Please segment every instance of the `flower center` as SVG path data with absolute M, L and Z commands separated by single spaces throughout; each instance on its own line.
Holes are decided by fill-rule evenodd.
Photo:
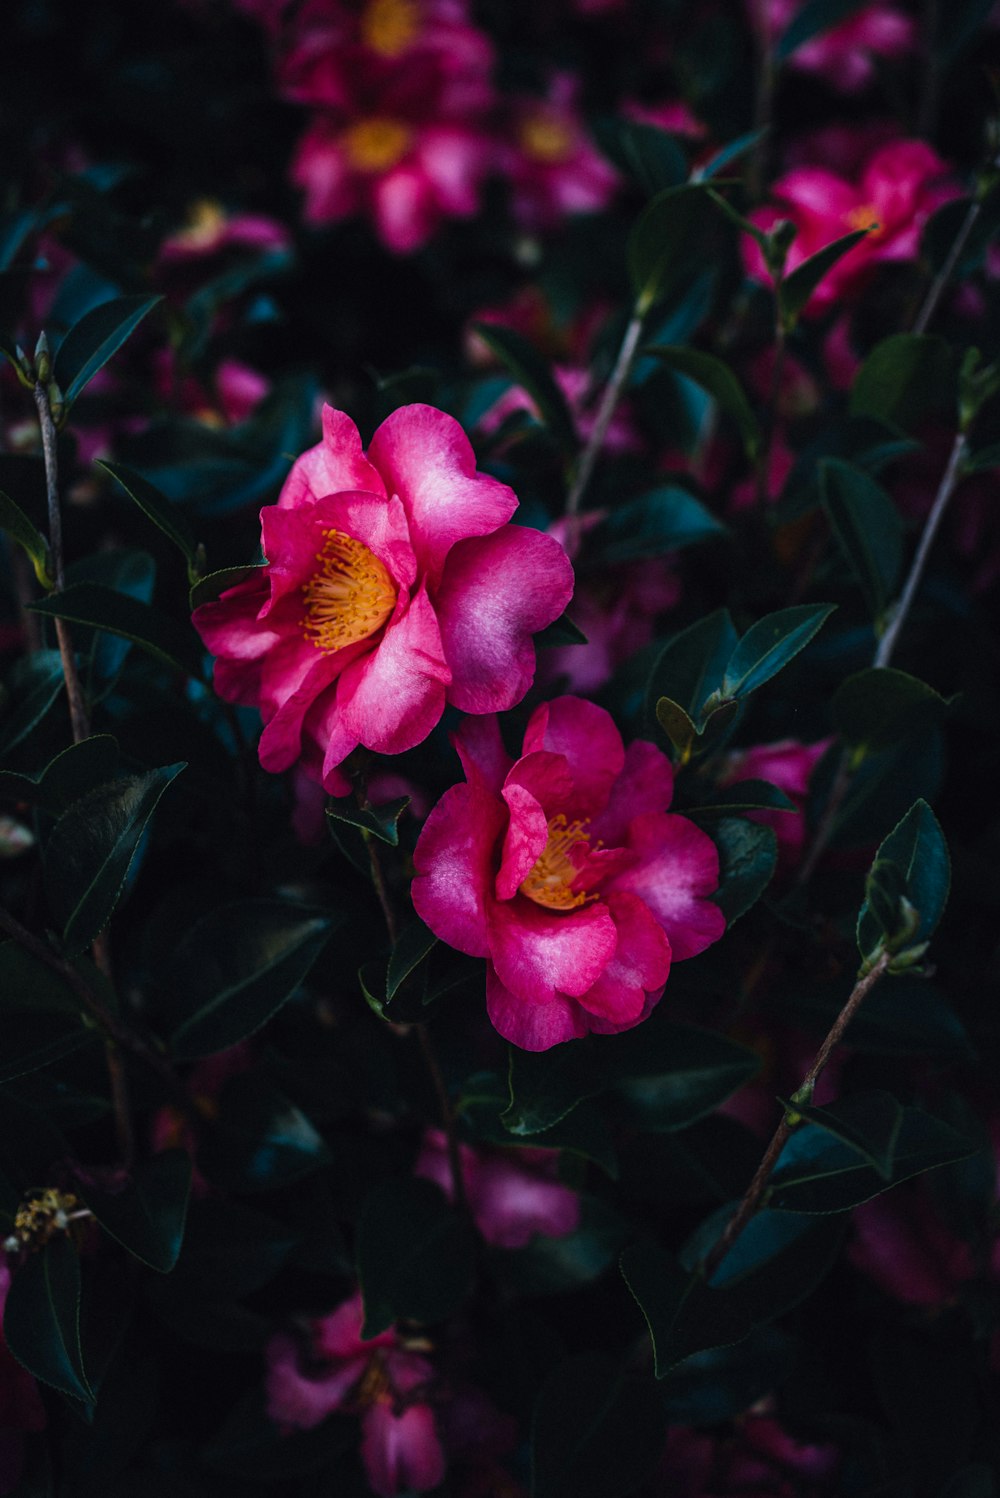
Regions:
M 368 638 L 386 622 L 395 607 L 397 590 L 384 564 L 359 541 L 338 530 L 324 530 L 324 546 L 315 556 L 319 566 L 302 590 L 306 606 L 303 628 L 307 640 L 325 653 L 331 653 Z
M 871 238 L 879 237 L 883 231 L 879 221 L 879 216 L 874 204 L 867 203 L 859 205 L 845 214 L 844 221 L 850 230 L 857 230 L 866 229 L 871 231 Z
M 589 848 L 590 838 L 585 829 L 590 819 L 578 820 L 568 823 L 563 813 L 549 819 L 547 845 L 520 887 L 520 891 L 537 904 L 553 910 L 569 910 L 577 908 L 597 896 L 573 891 L 571 887 L 579 871 L 570 856 L 571 850 L 579 844 Z
M 402 122 L 386 117 L 375 116 L 358 121 L 345 132 L 343 144 L 349 162 L 357 170 L 369 173 L 384 172 L 396 164 L 408 150 L 411 137 L 411 130 Z
M 175 234 L 174 242 L 192 251 L 205 250 L 214 247 L 221 237 L 227 223 L 227 215 L 221 204 L 213 199 L 199 199 L 189 209 L 186 226 Z
M 363 12 L 360 21 L 360 33 L 363 44 L 383 57 L 394 58 L 405 52 L 420 33 L 420 9 L 416 0 L 371 0 Z
M 563 121 L 547 113 L 540 111 L 523 119 L 519 131 L 519 137 L 522 148 L 529 157 L 546 164 L 554 164 L 566 161 L 573 153 L 576 143 L 573 129 Z

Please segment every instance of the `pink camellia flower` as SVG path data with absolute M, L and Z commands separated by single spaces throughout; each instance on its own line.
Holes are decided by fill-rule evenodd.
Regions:
M 287 229 L 277 221 L 263 215 L 230 213 L 215 199 L 200 199 L 191 206 L 185 226 L 168 236 L 160 247 L 158 258 L 160 266 L 210 257 L 231 249 L 266 251 L 289 249 L 291 241 Z
M 413 405 L 396 410 L 378 427 L 365 456 L 357 429 L 346 414 L 325 407 L 323 440 L 297 460 L 275 505 L 261 510 L 265 568 L 196 610 L 192 619 L 216 659 L 214 685 L 223 699 L 259 707 L 265 723 L 259 750 L 262 767 L 279 773 L 300 760 L 333 794 L 347 794 L 350 786 L 337 767 L 357 745 L 395 755 L 423 741 L 439 720 L 446 702 L 474 715 L 506 710 L 522 698 L 535 676 L 534 634 L 559 616 L 573 592 L 572 566 L 557 540 L 540 532 L 508 523 L 518 501 L 507 485 L 476 471 L 473 451 L 459 424 L 435 407 Z
M 476 1149 L 461 1143 L 459 1147 L 462 1175 L 470 1210 L 485 1241 L 495 1246 L 510 1249 L 525 1247 L 536 1234 L 560 1239 L 576 1230 L 580 1220 L 580 1202 L 578 1194 L 555 1178 L 559 1151 L 544 1149 Z M 453 1183 L 446 1136 L 440 1130 L 428 1129 L 414 1171 L 416 1175 L 433 1181 L 453 1200 Z
M 534 231 L 554 228 L 568 215 L 595 212 L 608 205 L 619 183 L 616 171 L 594 146 L 576 107 L 577 81 L 568 74 L 557 74 L 551 81 L 545 98 L 523 98 L 515 103 L 511 131 L 500 147 L 499 163 L 510 184 L 513 213 L 523 228 Z
M 918 140 L 898 140 L 878 149 L 867 161 L 857 182 L 847 181 L 820 167 L 798 167 L 773 184 L 774 204 L 757 209 L 749 216 L 760 229 L 770 230 L 779 219 L 791 219 L 797 230 L 785 267 L 788 273 L 828 244 L 852 230 L 871 227 L 865 239 L 852 248 L 825 276 L 807 304 L 806 315 L 817 316 L 859 291 L 880 263 L 912 260 L 917 256 L 923 227 L 931 214 L 960 191 L 954 181 L 945 181 L 946 164 L 928 144 Z M 761 283 L 772 284 L 759 246 L 746 235 L 743 241 L 744 261 L 749 275 Z
M 709 897 L 719 882 L 718 856 L 712 840 L 684 817 L 666 814 L 672 795 L 672 767 L 653 744 L 636 740 L 627 751 L 608 712 L 576 697 L 561 697 L 536 709 L 528 722 L 521 758 L 512 763 L 502 746 L 496 717 L 466 723 L 454 738 L 468 781 L 447 791 L 428 818 L 415 850 L 412 895 L 417 913 L 438 937 L 469 955 L 487 958 L 487 1008 L 498 1033 L 524 1049 L 538 1051 L 591 1032 L 613 1033 L 631 1028 L 645 1018 L 662 994 L 672 960 L 694 956 L 723 934 L 724 917 Z
M 876 78 L 876 59 L 894 60 L 912 51 L 917 40 L 914 20 L 891 5 L 873 4 L 858 10 L 836 25 L 813 36 L 794 51 L 787 61 L 790 68 L 820 76 L 834 88 L 844 92 L 856 92 L 867 86 Z M 803 0 L 749 0 L 756 25 L 762 26 L 768 42 L 777 42 L 802 8 Z
M 830 738 L 807 745 L 790 738 L 769 744 L 736 751 L 729 755 L 721 784 L 730 785 L 752 779 L 767 781 L 779 788 L 796 804 L 797 811 L 761 811 L 750 813 L 752 819 L 771 827 L 775 832 L 782 862 L 788 865 L 797 863 L 802 854 L 807 832 L 804 809 L 810 781 L 817 764 L 830 745 Z
M 312 1323 L 310 1343 L 304 1359 L 296 1342 L 286 1334 L 275 1335 L 267 1346 L 266 1400 L 269 1417 L 284 1429 L 313 1429 L 335 1410 L 360 1414 L 362 1425 L 361 1457 L 372 1490 L 382 1498 L 393 1498 L 403 1490 L 423 1491 L 436 1487 L 445 1477 L 445 1457 L 427 1392 L 435 1374 L 431 1363 L 408 1345 L 394 1328 L 369 1339 L 362 1338 L 363 1308 L 359 1292 L 328 1315 Z

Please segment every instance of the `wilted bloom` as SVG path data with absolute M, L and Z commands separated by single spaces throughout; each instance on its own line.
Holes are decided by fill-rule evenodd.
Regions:
M 776 835 L 780 854 L 786 863 L 796 863 L 801 855 L 807 832 L 804 809 L 811 776 L 817 764 L 830 745 L 829 738 L 808 745 L 791 738 L 772 743 L 735 751 L 728 756 L 721 784 L 730 785 L 753 779 L 762 780 L 777 786 L 796 804 L 796 811 L 757 811 L 749 814 L 752 819 L 771 827 Z
M 725 918 L 709 897 L 718 885 L 718 855 L 710 838 L 684 817 L 666 814 L 672 795 L 672 767 L 653 744 L 636 740 L 627 751 L 609 713 L 583 699 L 564 697 L 538 707 L 528 722 L 521 757 L 513 763 L 502 747 L 496 718 L 466 723 L 454 738 L 468 781 L 447 791 L 428 818 L 414 853 L 413 901 L 418 914 L 438 937 L 471 956 L 487 958 L 487 1007 L 495 1028 L 523 1049 L 539 1051 L 589 1032 L 614 1033 L 638 1025 L 660 998 L 672 960 L 696 955 L 722 934 Z
M 525 1247 L 536 1234 L 558 1238 L 573 1233 L 580 1223 L 580 1200 L 577 1193 L 556 1179 L 558 1151 L 547 1149 L 488 1149 L 459 1144 L 462 1176 L 471 1213 L 483 1238 L 494 1246 L 511 1249 Z M 440 1130 L 428 1129 L 415 1168 L 415 1174 L 437 1183 L 451 1200 L 453 1193 L 453 1182 L 446 1136 Z
M 552 77 L 545 97 L 522 98 L 514 102 L 512 123 L 500 148 L 500 167 L 509 180 L 514 214 L 523 228 L 534 230 L 554 228 L 568 215 L 598 211 L 607 205 L 615 191 L 619 180 L 612 166 L 593 144 L 576 106 L 577 82 L 567 73 Z
M 834 26 L 822 29 L 794 50 L 787 60 L 788 67 L 820 76 L 833 87 L 844 92 L 857 92 L 876 78 L 876 59 L 896 59 L 913 50 L 916 37 L 914 20 L 891 5 L 875 4 L 858 9 Z M 776 42 L 803 8 L 803 0 L 749 0 L 755 19 L 763 19 L 767 41 Z
M 337 767 L 359 745 L 393 755 L 420 743 L 438 722 L 446 702 L 474 715 L 505 710 L 521 699 L 535 675 L 534 634 L 559 616 L 573 592 L 572 568 L 559 542 L 537 531 L 508 524 L 518 501 L 507 485 L 476 471 L 473 451 L 457 421 L 430 406 L 414 405 L 398 409 L 379 426 L 365 456 L 357 429 L 346 414 L 325 407 L 323 440 L 296 461 L 276 505 L 261 510 L 265 567 L 194 612 L 194 623 L 216 658 L 215 687 L 224 699 L 260 707 L 264 722 L 259 759 L 266 770 L 280 773 L 300 759 L 334 794 L 346 794 L 350 787 Z
M 392 1329 L 369 1339 L 362 1338 L 363 1308 L 361 1295 L 357 1293 L 330 1314 L 311 1323 L 309 1347 L 302 1349 L 290 1335 L 278 1334 L 267 1345 L 266 1411 L 276 1424 L 287 1429 L 313 1429 L 335 1410 L 359 1414 L 362 1422 L 361 1456 L 371 1488 L 382 1498 L 390 1498 L 404 1490 L 423 1491 L 438 1486 L 445 1474 L 445 1457 L 427 1393 L 434 1376 L 433 1365 Z
M 785 266 L 788 273 L 834 240 L 854 230 L 868 228 L 870 232 L 828 271 L 807 304 L 807 315 L 818 315 L 861 289 L 879 263 L 916 259 L 926 219 L 941 205 L 958 195 L 956 184 L 945 180 L 946 164 L 923 140 L 898 140 L 878 149 L 865 165 L 857 182 L 848 182 L 822 167 L 798 167 L 772 185 L 773 204 L 754 211 L 750 216 L 759 229 L 770 230 L 779 219 L 789 219 L 797 230 Z M 768 285 L 772 281 L 759 246 L 748 235 L 743 240 L 744 261 L 751 277 Z

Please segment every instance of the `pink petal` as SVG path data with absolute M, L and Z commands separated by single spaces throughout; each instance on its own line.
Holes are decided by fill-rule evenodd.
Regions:
M 509 811 L 509 820 L 504 839 L 500 869 L 496 877 L 495 887 L 497 899 L 511 900 L 544 851 L 548 838 L 548 825 L 545 811 L 531 792 L 518 784 L 507 784 L 502 793 Z
M 439 215 L 432 186 L 428 178 L 413 165 L 401 165 L 381 177 L 374 185 L 373 194 L 374 217 L 379 235 L 385 245 L 396 254 L 409 254 L 425 243 L 435 228 Z
M 278 502 L 281 508 L 294 508 L 312 499 L 345 491 L 362 491 L 384 496 L 385 490 L 378 472 L 363 454 L 360 436 L 354 423 L 345 413 L 326 405 L 323 410 L 323 440 L 297 459 L 282 489 Z
M 316 1320 L 312 1325 L 313 1344 L 317 1353 L 328 1360 L 343 1360 L 366 1354 L 367 1350 L 377 1346 L 393 1346 L 396 1335 L 390 1330 L 370 1339 L 363 1338 L 364 1308 L 362 1294 L 358 1291 L 329 1314 Z
M 536 663 L 533 635 L 560 616 L 573 593 L 573 566 L 555 538 L 525 527 L 507 525 L 487 536 L 460 541 L 450 551 L 435 599 L 447 658 L 454 674 L 448 699 L 463 711 L 477 714 L 508 709 L 523 698 L 534 678 Z
M 416 404 L 397 409 L 378 428 L 369 447 L 369 459 L 378 469 L 388 493 L 399 495 L 408 516 L 414 548 L 421 566 L 435 578 L 439 576 L 449 549 L 459 540 L 491 533 L 509 520 L 518 504 L 513 491 L 496 479 L 476 472 L 475 455 L 463 430 L 453 418 L 431 406 Z
M 494 904 L 488 911 L 490 954 L 500 980 L 515 996 L 530 1003 L 549 1004 L 560 994 L 576 997 L 590 989 L 613 955 L 618 940 L 614 923 L 605 905 L 598 902 L 565 914 L 547 911 L 521 895 L 511 902 Z
M 377 647 L 351 665 L 342 674 L 338 685 L 337 702 L 345 731 L 367 747 L 381 753 L 397 754 L 423 741 L 439 721 L 445 705 L 445 691 L 451 675 L 443 656 L 437 620 L 423 584 L 404 611 L 397 610 Z
M 614 956 L 594 985 L 578 999 L 581 1006 L 613 1023 L 616 1028 L 626 1029 L 639 1022 L 644 1016 L 648 995 L 661 990 L 668 977 L 672 950 L 665 933 L 642 900 L 633 895 L 619 893 L 608 895 L 607 904 L 618 932 L 618 943 Z
M 498 845 L 506 823 L 506 809 L 482 785 L 456 785 L 446 792 L 427 818 L 414 851 L 414 865 L 417 876 L 411 885 L 411 895 L 416 913 L 441 940 L 473 957 L 485 957 L 489 953 L 487 911 L 492 900 Z
M 535 1175 L 509 1156 L 477 1159 L 470 1173 L 469 1192 L 470 1204 L 479 1230 L 488 1243 L 508 1249 L 524 1247 L 537 1234 L 553 1237 L 564 1237 L 579 1227 L 580 1201 L 576 1192 L 561 1183 Z M 532 1013 L 536 1014 L 550 1006 L 532 1006 Z
M 287 600 L 286 607 L 294 602 L 300 615 L 304 615 L 305 607 L 300 590 L 316 570 L 318 553 L 323 545 L 323 522 L 316 503 L 306 501 L 294 510 L 284 510 L 276 506 L 265 507 L 261 512 L 262 546 L 269 565 L 267 571 L 270 595 L 261 612 L 264 618 L 283 600 Z
M 512 762 L 503 745 L 497 717 L 493 714 L 474 718 L 467 718 L 452 737 L 453 744 L 460 757 L 467 779 L 471 782 L 476 775 L 490 789 L 499 794 Z
M 279 773 L 288 768 L 300 756 L 304 717 L 317 696 L 330 685 L 340 668 L 335 655 L 324 655 L 313 651 L 314 661 L 309 662 L 307 655 L 300 651 L 295 658 L 296 672 L 277 673 L 278 660 L 274 652 L 266 664 L 276 673 L 283 694 L 268 694 L 262 688 L 262 702 L 274 702 L 273 714 L 266 723 L 260 740 L 258 752 L 261 766 L 271 773 Z M 290 648 L 297 648 L 297 643 L 293 642 Z
M 588 1032 L 586 1018 L 578 1003 L 558 993 L 550 1003 L 526 1003 L 509 991 L 500 980 L 491 963 L 487 970 L 487 1011 L 492 1024 L 501 1036 L 522 1049 L 534 1052 L 544 1051 L 557 1044 L 585 1036 Z
M 296 1346 L 290 1337 L 279 1335 L 271 1339 L 267 1349 L 268 1368 L 265 1383 L 267 1413 L 276 1424 L 311 1430 L 342 1404 L 346 1396 L 365 1371 L 367 1357 L 363 1354 L 315 1378 L 306 1376 L 300 1369 Z
M 593 819 L 589 832 L 594 839 L 600 839 L 607 847 L 619 847 L 626 842 L 628 826 L 635 817 L 646 813 L 666 811 L 672 801 L 673 773 L 669 759 L 654 745 L 644 740 L 636 740 L 626 749 L 623 769 L 614 784 L 606 808 Z
M 193 611 L 192 620 L 206 647 L 213 655 L 244 660 L 258 659 L 280 638 L 271 627 L 261 627 L 258 616 L 268 597 L 268 580 L 263 570 L 226 590 L 214 602 L 203 604 Z
M 504 782 L 505 787 L 519 786 L 526 791 L 543 807 L 546 818 L 571 811 L 575 806 L 575 788 L 566 759 L 561 754 L 537 750 L 527 753 L 512 766 Z
M 718 853 L 710 838 L 689 820 L 674 814 L 648 813 L 633 820 L 629 832 L 629 848 L 637 855 L 638 863 L 610 880 L 604 892 L 627 891 L 639 896 L 666 932 L 675 962 L 698 954 L 720 937 L 726 927 L 722 912 L 707 896 L 717 889 L 719 880 Z
M 609 713 L 595 704 L 573 696 L 564 696 L 542 705 L 531 715 L 524 737 L 524 754 L 543 749 L 566 757 L 574 785 L 573 806 L 576 817 L 595 816 L 605 808 L 615 781 L 624 767 L 625 753 L 621 737 Z
M 427 1404 L 414 1404 L 396 1415 L 390 1402 L 379 1401 L 369 1407 L 362 1418 L 361 1456 L 370 1485 L 379 1498 L 393 1498 L 404 1489 L 423 1491 L 438 1486 L 444 1478 L 446 1465 L 432 1410 Z

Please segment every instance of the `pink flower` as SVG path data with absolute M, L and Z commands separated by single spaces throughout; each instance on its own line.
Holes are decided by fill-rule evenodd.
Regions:
M 595 212 L 608 205 L 618 185 L 617 173 L 592 143 L 576 107 L 577 82 L 569 74 L 558 74 L 552 78 L 545 98 L 523 98 L 515 102 L 512 127 L 500 150 L 500 166 L 510 183 L 513 214 L 524 229 L 541 230 L 555 228 L 566 215 Z
M 360 743 L 379 753 L 397 754 L 423 741 L 439 720 L 446 702 L 474 715 L 505 710 L 520 700 L 532 682 L 536 665 L 532 635 L 559 616 L 573 592 L 572 568 L 559 542 L 535 530 L 507 524 L 518 503 L 509 487 L 476 471 L 474 453 L 457 421 L 430 406 L 414 405 L 398 409 L 379 426 L 365 456 L 357 429 L 344 413 L 324 408 L 324 439 L 296 461 L 276 505 L 261 511 L 265 569 L 197 609 L 192 619 L 216 657 L 215 688 L 224 699 L 259 707 L 265 723 L 259 750 L 262 767 L 280 773 L 301 759 L 333 794 L 346 794 L 350 786 L 337 767 Z
M 852 1219 L 853 1236 L 847 1251 L 852 1263 L 894 1298 L 911 1305 L 938 1306 L 954 1300 L 962 1283 L 975 1274 L 970 1249 L 939 1220 L 921 1183 L 908 1183 L 905 1187 L 872 1199 L 855 1209 Z
M 362 1423 L 361 1455 L 371 1488 L 382 1498 L 389 1498 L 406 1489 L 420 1491 L 436 1487 L 445 1477 L 445 1460 L 432 1409 L 424 1396 L 435 1374 L 431 1362 L 410 1349 L 394 1329 L 370 1339 L 362 1338 L 363 1306 L 359 1292 L 327 1316 L 312 1323 L 307 1372 L 295 1341 L 283 1333 L 272 1338 L 267 1349 L 266 1401 L 269 1417 L 283 1428 L 313 1429 L 335 1410 L 360 1414 Z
M 263 215 L 245 214 L 229 214 L 220 203 L 212 199 L 202 199 L 192 204 L 186 225 L 166 238 L 161 245 L 158 258 L 160 266 L 206 258 L 234 248 L 261 251 L 290 249 L 290 237 L 287 229 L 275 220 Z
M 495 1246 L 510 1249 L 525 1247 L 536 1234 L 559 1238 L 574 1232 L 580 1221 L 580 1202 L 578 1194 L 555 1179 L 559 1152 L 546 1149 L 487 1150 L 459 1144 L 462 1175 L 471 1212 L 485 1241 Z M 441 1131 L 428 1129 L 413 1172 L 435 1183 L 453 1200 L 453 1183 L 446 1137 Z
M 780 857 L 786 865 L 797 863 L 802 853 L 807 831 L 804 811 L 811 775 L 832 741 L 825 739 L 807 746 L 792 738 L 765 745 L 759 745 L 730 754 L 721 784 L 730 785 L 753 779 L 763 780 L 775 785 L 797 804 L 797 811 L 757 811 L 749 814 L 752 819 L 772 828 L 777 836 Z
M 806 306 L 807 315 L 820 315 L 844 299 L 856 296 L 879 263 L 916 259 L 923 227 L 933 211 L 958 194 L 957 185 L 943 180 L 947 165 L 927 144 L 918 140 L 899 140 L 878 149 L 863 168 L 858 182 L 849 182 L 820 167 L 801 167 L 788 172 L 772 189 L 776 202 L 749 215 L 758 227 L 769 231 L 780 218 L 790 219 L 798 229 L 785 265 L 788 273 L 832 241 L 853 230 L 873 226 L 865 239 L 852 248 L 826 275 Z M 746 237 L 743 242 L 744 259 L 749 276 L 765 284 L 772 284 L 757 242 Z
M 857 92 L 870 84 L 876 77 L 876 59 L 896 59 L 913 50 L 917 38 L 914 20 L 890 5 L 874 4 L 859 10 L 838 24 L 815 35 L 794 51 L 788 61 L 788 67 L 820 76 L 834 88 L 844 92 Z M 764 28 L 769 40 L 776 41 L 788 27 L 802 8 L 802 0 L 750 0 L 755 12 L 763 10 Z
M 498 1033 L 524 1049 L 538 1051 L 589 1032 L 614 1033 L 638 1025 L 660 998 L 672 960 L 696 955 L 722 934 L 725 918 L 708 897 L 718 884 L 718 856 L 713 842 L 686 818 L 665 814 L 673 793 L 669 760 L 652 744 L 638 740 L 626 750 L 609 713 L 583 699 L 564 697 L 538 707 L 527 724 L 522 757 L 513 763 L 502 747 L 496 718 L 467 723 L 454 738 L 468 781 L 447 791 L 426 822 L 414 853 L 413 901 L 418 914 L 438 937 L 471 956 L 487 958 L 487 1008 Z

